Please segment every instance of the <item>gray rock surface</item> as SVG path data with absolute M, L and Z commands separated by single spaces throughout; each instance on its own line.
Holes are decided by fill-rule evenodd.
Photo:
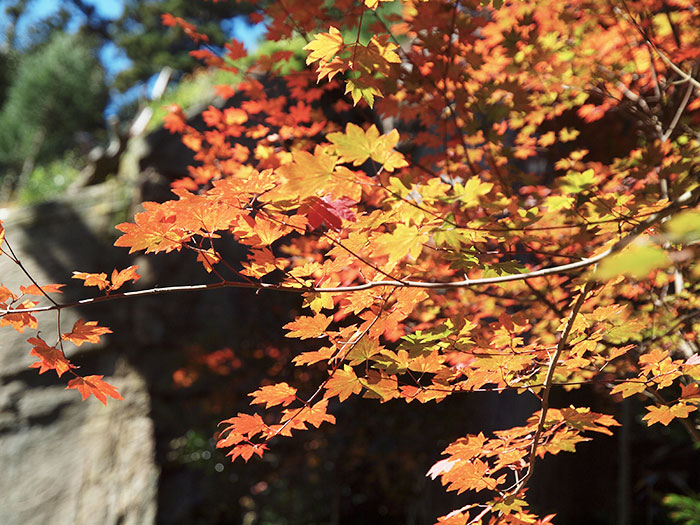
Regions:
M 21 335 L 7 326 L 0 329 L 0 523 L 4 525 L 61 524 L 148 524 L 156 521 L 158 470 L 156 463 L 153 422 L 150 418 L 151 402 L 146 382 L 138 370 L 130 363 L 117 339 L 105 337 L 102 345 L 65 346 L 68 356 L 84 375 L 105 374 L 105 380 L 119 389 L 125 401 L 109 400 L 106 407 L 92 397 L 83 403 L 78 391 L 65 389 L 67 377 L 58 378 L 52 370 L 42 375 L 27 366 L 36 360 L 29 355 L 30 347 L 25 340 L 36 335 L 36 331 L 27 330 Z M 110 182 L 91 187 L 61 200 L 24 209 L 3 210 L 7 239 L 28 272 L 40 283 L 67 282 L 72 270 L 103 271 L 107 261 L 113 264 L 110 240 L 113 224 L 126 217 L 131 200 L 128 187 Z M 14 291 L 31 283 L 21 269 L 6 257 L 0 257 L 0 282 Z M 61 330 L 68 331 L 79 316 L 109 326 L 111 320 L 104 310 L 69 309 L 61 314 Z M 45 313 L 39 319 L 41 337 L 50 342 L 57 339 L 55 313 Z M 61 299 L 90 295 L 74 281 Z

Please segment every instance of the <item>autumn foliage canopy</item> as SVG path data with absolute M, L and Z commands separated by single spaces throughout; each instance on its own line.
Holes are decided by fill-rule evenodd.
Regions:
M 578 443 L 615 431 L 616 418 L 581 406 L 550 406 L 550 391 L 592 383 L 615 401 L 635 395 L 645 400 L 647 425 L 683 425 L 690 439 L 700 441 L 697 418 L 700 395 L 699 315 L 700 165 L 700 14 L 690 0 L 523 0 L 483 2 L 476 0 L 286 0 L 260 3 L 250 20 L 266 22 L 271 41 L 303 36 L 307 69 L 283 75 L 279 71 L 292 54 L 288 50 L 260 56 L 253 66 L 239 69 L 246 50 L 235 40 L 218 52 L 185 20 L 166 15 L 162 22 L 182 29 L 203 47 L 194 53 L 209 67 L 229 69 L 244 76 L 239 85 L 217 87 L 222 100 L 242 93 L 244 103 L 210 107 L 201 114 L 207 129 L 193 127 L 180 107 L 171 107 L 164 125 L 196 154 L 189 177 L 172 182 L 173 198 L 163 203 L 145 202 L 132 221 L 120 224 L 117 246 L 148 253 L 190 251 L 211 280 L 195 289 L 239 287 L 299 294 L 305 312 L 286 325 L 287 335 L 309 343 L 288 366 L 322 368 L 326 378 L 315 386 L 268 382 L 250 394 L 252 409 L 223 421 L 218 445 L 234 460 L 263 456 L 277 439 L 337 421 L 332 408 L 354 395 L 382 402 L 438 403 L 450 395 L 511 390 L 538 400 L 539 408 L 519 426 L 490 434 L 467 435 L 450 444 L 427 474 L 450 490 L 464 493 L 464 506 L 437 520 L 445 524 L 550 522 L 528 511 L 527 484 L 537 464 L 548 455 L 574 451 Z M 84 397 L 121 399 L 119 393 L 99 375 L 82 376 L 64 354 L 65 345 L 97 342 L 110 329 L 82 319 L 53 342 L 37 336 L 37 311 L 62 311 L 59 285 L 28 284 L 15 291 L 0 285 L 1 324 L 29 334 L 28 343 L 40 374 L 53 370 Z M 96 293 L 82 304 L 168 290 L 123 291 L 121 287 L 138 279 L 135 266 L 109 274 L 73 274 Z M 246 247 L 242 260 L 226 260 L 219 251 L 226 242 Z M 330 108 L 325 95 L 339 92 Z M 5 243 L 2 254 L 15 258 Z M 480 491 L 478 505 L 469 498 Z

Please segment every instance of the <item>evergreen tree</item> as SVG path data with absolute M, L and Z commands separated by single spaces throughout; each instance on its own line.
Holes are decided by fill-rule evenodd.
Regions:
M 187 53 L 197 47 L 187 35 L 179 28 L 163 26 L 162 15 L 168 13 L 176 17 L 180 17 L 198 26 L 200 31 L 208 35 L 210 45 L 215 48 L 221 48 L 231 39 L 232 25 L 234 18 L 252 11 L 252 7 L 243 3 L 232 3 L 193 2 L 189 0 L 127 0 L 122 17 L 112 25 L 111 30 L 114 43 L 125 51 L 132 63 L 130 68 L 120 73 L 115 80 L 115 87 L 120 90 L 124 90 L 139 82 L 144 81 L 161 70 L 163 66 L 168 66 L 179 72 L 189 72 L 196 68 L 199 64 Z
M 81 35 L 72 35 L 57 33 L 44 45 L 31 54 L 21 57 L 0 113 L 0 165 L 6 173 L 14 173 L 15 177 L 28 166 L 55 158 L 75 145 L 77 132 L 94 131 L 103 127 L 103 113 L 108 97 L 104 71 L 96 55 L 94 40 Z

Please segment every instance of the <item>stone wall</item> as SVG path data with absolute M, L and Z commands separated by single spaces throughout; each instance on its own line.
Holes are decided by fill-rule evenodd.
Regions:
M 105 374 L 106 380 L 118 387 L 126 401 L 109 403 L 106 407 L 93 398 L 83 402 L 77 392 L 65 390 L 66 380 L 50 372 L 40 375 L 28 365 L 33 362 L 26 339 L 35 335 L 28 330 L 22 335 L 5 326 L 0 334 L 0 521 L 3 525 L 84 524 L 147 524 L 155 521 L 158 476 L 149 392 L 143 377 L 120 349 L 118 339 L 107 336 L 103 345 L 66 346 L 70 359 L 80 365 L 84 374 Z M 74 195 L 53 202 L 27 208 L 4 210 L 7 240 L 30 274 L 40 283 L 66 282 L 72 270 L 99 271 L 120 258 L 111 247 L 113 223 L 127 215 L 130 202 L 129 189 L 113 181 L 102 185 L 83 189 Z M 104 310 L 71 309 L 62 313 L 61 330 L 68 331 L 78 317 L 90 319 L 100 318 L 100 324 L 109 325 L 116 315 Z M 0 281 L 12 290 L 31 284 L 20 268 L 3 256 L 0 260 Z M 48 341 L 57 341 L 55 313 L 46 313 L 40 319 L 41 337 Z M 68 299 L 87 295 L 74 281 L 61 299 Z

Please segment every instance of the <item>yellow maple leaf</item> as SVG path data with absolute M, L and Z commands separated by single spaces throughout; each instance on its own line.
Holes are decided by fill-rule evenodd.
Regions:
M 399 133 L 395 129 L 385 135 L 380 135 L 379 131 L 374 124 L 364 132 L 361 127 L 348 122 L 345 132 L 328 133 L 327 138 L 334 144 L 336 151 L 340 156 L 341 161 L 350 162 L 356 166 L 363 164 L 370 158 L 383 166 L 386 171 L 393 172 L 396 168 L 403 167 L 408 165 L 403 155 L 393 149 L 399 141 Z
M 428 236 L 422 233 L 414 226 L 409 226 L 402 224 L 398 224 L 395 230 L 391 233 L 387 233 L 382 235 L 376 239 L 375 245 L 379 254 L 385 254 L 389 256 L 389 263 L 390 265 L 409 255 L 415 259 L 419 256 L 423 248 L 423 243 L 427 241 Z
M 320 33 L 316 34 L 313 41 L 306 45 L 303 49 L 309 51 L 306 61 L 307 65 L 319 60 L 323 62 L 328 62 L 341 51 L 344 45 L 342 35 L 337 28 L 331 26 L 328 33 Z
M 293 162 L 278 168 L 277 173 L 285 177 L 287 182 L 269 193 L 262 198 L 270 202 L 280 199 L 288 199 L 292 196 L 300 201 L 310 196 L 315 195 L 324 188 L 333 175 L 334 169 L 338 161 L 338 157 L 326 154 L 318 147 L 313 154 L 303 151 L 293 152 Z
M 366 131 L 356 124 L 348 123 L 345 132 L 337 132 L 328 134 L 327 139 L 333 143 L 337 152 L 340 156 L 342 161 L 350 163 L 356 166 L 363 164 L 371 155 L 374 148 L 374 144 L 379 137 L 379 132 L 375 124 Z

